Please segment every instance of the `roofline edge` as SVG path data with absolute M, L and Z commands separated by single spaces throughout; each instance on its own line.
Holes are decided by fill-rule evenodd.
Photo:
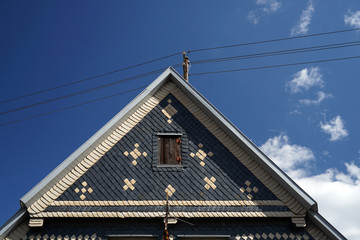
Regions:
M 13 216 L 0 227 L 0 240 L 3 240 L 13 229 L 14 228 L 25 218 L 27 211 L 24 209 L 19 209 Z
M 161 87 L 169 75 L 173 76 L 178 86 L 190 93 L 199 104 L 205 108 L 205 112 L 209 113 L 222 124 L 224 128 L 229 130 L 233 138 L 240 140 L 241 145 L 245 145 L 247 149 L 252 153 L 253 157 L 258 158 L 257 162 L 271 172 L 271 176 L 282 183 L 283 187 L 288 191 L 300 197 L 301 203 L 307 210 L 311 209 L 317 212 L 317 203 L 300 187 L 278 167 L 250 140 L 228 119 L 199 92 L 180 75 L 174 68 L 170 66 L 128 104 L 109 121 L 84 143 L 59 165 L 20 199 L 20 204 L 28 207 L 29 202 L 31 202 L 35 196 L 52 181 L 87 150 L 89 148 L 94 144 L 121 119 L 136 105 L 149 95 Z
M 140 102 L 150 94 L 158 89 L 172 72 L 176 72 L 173 67 L 169 67 L 165 70 L 128 104 L 102 127 L 78 148 L 37 184 L 20 199 L 21 206 L 29 207 L 28 204 L 32 204 L 33 198 L 54 179 L 75 160 L 80 157 L 86 150 L 94 144 L 108 131 L 123 117 L 136 105 Z
M 296 195 L 302 199 L 301 204 L 308 210 L 312 209 L 313 211 L 317 212 L 318 210 L 317 202 L 309 195 L 285 173 L 269 158 L 242 132 L 225 116 L 213 105 L 199 92 L 188 82 L 185 81 L 182 76 L 171 67 L 171 68 L 176 74 L 176 79 L 180 84 L 180 85 L 192 94 L 200 104 L 204 106 L 208 111 L 223 124 L 225 128 L 229 129 L 234 136 L 241 141 L 254 156 L 260 159 L 260 161 L 256 161 L 263 167 L 265 167 L 272 172 L 271 176 L 275 178 L 275 180 L 282 182 L 282 186 L 288 191 Z M 265 164 L 261 164 L 262 161 Z
M 308 215 L 312 222 L 324 232 L 329 236 L 333 237 L 330 239 L 346 240 L 348 239 L 344 236 L 331 224 L 321 215 L 318 213 L 311 210 L 310 210 Z

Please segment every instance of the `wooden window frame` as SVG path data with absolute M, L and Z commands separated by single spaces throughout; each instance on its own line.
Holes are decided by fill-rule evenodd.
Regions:
M 152 146 L 153 150 L 151 155 L 152 159 L 151 158 L 152 164 L 151 162 L 152 170 L 155 171 L 171 171 L 169 172 L 178 171 L 182 171 L 188 167 L 189 165 L 189 158 L 188 153 L 189 149 L 188 144 L 188 139 L 187 135 L 185 131 L 173 132 L 167 132 L 163 131 L 165 132 L 154 132 L 153 135 L 153 139 Z M 175 163 L 177 164 L 160 164 L 160 156 L 159 152 L 160 150 L 159 141 L 159 137 L 161 137 L 162 136 L 176 136 L 181 137 L 181 145 L 180 150 L 181 164 Z
M 181 165 L 182 163 L 182 156 L 181 152 L 182 146 L 182 140 L 181 136 L 182 134 L 173 133 L 171 134 L 158 134 L 158 164 L 161 165 Z

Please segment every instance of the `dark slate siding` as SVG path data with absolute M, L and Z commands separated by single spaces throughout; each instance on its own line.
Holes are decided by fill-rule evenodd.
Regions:
M 93 193 L 85 192 L 85 200 L 163 200 L 166 196 L 163 190 L 170 184 L 176 191 L 169 200 L 249 200 L 246 195 L 239 190 L 242 187 L 246 189 L 245 181 L 251 181 L 250 188 L 255 187 L 259 189 L 257 193 L 251 192 L 254 200 L 279 200 L 242 164 L 173 96 L 170 94 L 157 106 L 90 169 L 56 200 L 80 201 L 81 192 L 77 193 L 73 190 L 83 188 L 82 181 L 87 183 L 86 189 L 91 188 Z M 154 135 L 159 132 L 184 133 L 187 141 L 183 141 L 183 155 L 184 167 L 178 168 L 166 168 L 166 170 L 158 170 L 153 162 L 154 146 Z M 168 105 L 167 99 L 172 99 L 171 105 L 178 111 L 172 118 L 172 124 L 167 123 L 168 118 L 160 111 Z M 133 150 L 136 143 L 140 144 L 138 149 L 141 153 L 146 152 L 147 156 L 140 155 L 136 160 L 138 165 L 132 165 L 133 158 L 129 155 L 125 157 L 124 152 Z M 199 157 L 190 157 L 190 153 L 196 153 L 199 149 L 200 142 L 204 146 L 200 149 L 207 153 L 211 151 L 213 156 L 204 158 L 205 166 L 201 166 Z M 216 177 L 216 189 L 206 189 L 204 178 Z M 135 189 L 123 189 L 125 178 L 136 180 Z
M 313 240 L 310 234 L 308 234 L 304 228 L 294 228 L 290 221 L 286 219 L 200 219 L 181 219 L 175 225 L 168 225 L 169 234 L 173 235 L 176 239 L 182 239 L 177 236 L 184 235 L 229 235 L 231 239 L 235 239 L 236 235 L 254 236 L 254 239 L 264 240 L 265 239 L 287 239 L 285 240 L 296 239 L 302 240 L 306 239 Z M 56 239 L 64 239 L 66 235 L 69 237 L 74 236 L 78 238 L 81 234 L 83 240 L 87 236 L 96 236 L 96 239 L 108 239 L 107 237 L 113 235 L 153 235 L 157 239 L 161 239 L 161 235 L 164 227 L 163 219 L 155 218 L 149 218 L 147 219 L 98 219 L 95 221 L 91 219 L 47 219 L 46 223 L 43 228 L 33 228 L 27 233 L 28 239 L 37 239 L 34 237 L 40 237 L 39 240 L 45 239 L 42 237 L 47 235 L 49 240 L 51 235 Z M 282 235 L 279 238 L 275 236 Z M 187 223 L 180 221 L 185 220 Z

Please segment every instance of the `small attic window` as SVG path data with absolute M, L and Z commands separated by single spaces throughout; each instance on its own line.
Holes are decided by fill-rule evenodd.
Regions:
M 154 132 L 152 142 L 153 149 L 152 154 L 152 162 L 151 166 L 153 171 L 166 171 L 170 172 L 177 171 L 182 171 L 189 166 L 188 149 L 188 140 L 187 135 L 185 131 L 180 131 L 178 132 Z
M 181 138 L 181 134 L 158 134 L 158 156 L 159 164 L 162 165 L 178 165 L 182 163 L 181 150 L 181 146 L 182 142 Z

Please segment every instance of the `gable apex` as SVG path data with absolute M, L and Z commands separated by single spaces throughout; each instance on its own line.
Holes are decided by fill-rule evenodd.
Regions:
M 182 78 L 183 77 L 171 67 L 169 67 L 124 108 L 97 132 L 56 168 L 46 177 L 30 191 L 20 199 L 21 204 L 27 207 L 31 206 L 34 202 L 47 192 L 54 185 L 63 178 L 70 171 L 84 158 L 89 154 L 115 130 L 117 125 L 131 115 L 136 109 L 136 107 L 144 103 L 169 81 L 173 82 L 186 96 L 190 99 L 233 140 L 240 146 L 273 178 L 300 203 L 307 210 L 311 209 L 317 213 L 317 203 L 308 195 L 291 179 L 279 168 L 254 144 L 239 130 L 219 111 L 203 96 L 192 86 Z

